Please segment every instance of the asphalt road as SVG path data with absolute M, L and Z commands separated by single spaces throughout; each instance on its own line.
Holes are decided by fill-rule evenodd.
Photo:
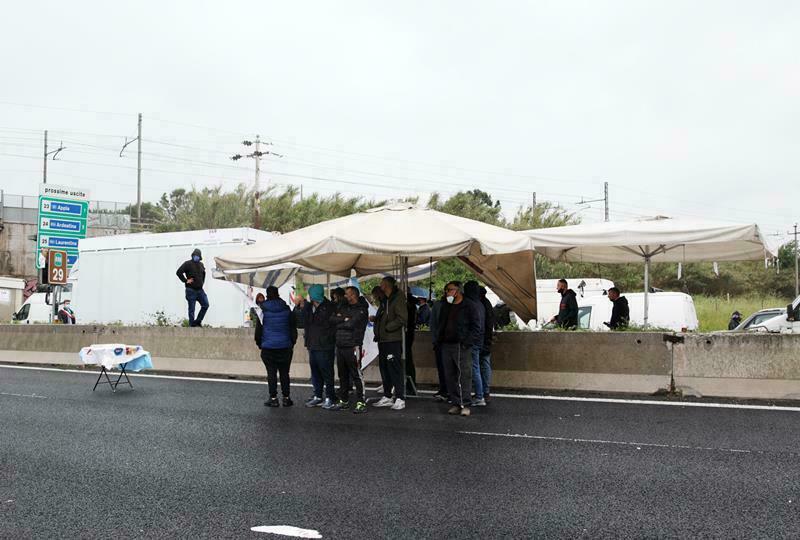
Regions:
M 430 399 L 414 399 L 404 412 L 372 409 L 364 415 L 303 408 L 264 408 L 265 385 L 134 378 L 135 391 L 100 388 L 92 393 L 93 375 L 0 367 L 0 538 L 282 538 L 267 533 L 251 532 L 251 527 L 285 525 L 320 531 L 322 538 L 569 538 L 642 537 L 797 538 L 800 534 L 800 412 L 499 398 L 469 418 L 452 417 Z M 307 388 L 294 388 L 298 403 L 308 393 Z

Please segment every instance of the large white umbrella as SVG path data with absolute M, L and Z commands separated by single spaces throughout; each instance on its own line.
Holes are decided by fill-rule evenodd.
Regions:
M 629 263 L 644 262 L 644 321 L 646 327 L 648 319 L 649 274 L 651 262 L 709 262 L 751 260 L 761 260 L 772 255 L 756 224 L 734 224 L 714 221 L 675 219 L 659 216 L 636 221 L 596 223 L 523 231 L 535 243 L 537 252 L 551 259 L 571 262 L 604 263 Z
M 448 258 L 457 258 L 471 269 L 485 282 L 525 321 L 536 318 L 536 294 L 533 255 L 534 244 L 527 235 L 499 227 L 408 204 L 398 204 L 370 210 L 321 223 L 237 249 L 215 258 L 218 270 L 224 274 L 240 272 L 250 269 L 264 269 L 278 264 L 289 263 L 339 276 L 349 276 L 353 270 L 358 277 L 387 272 L 394 272 L 405 277 L 408 267 Z

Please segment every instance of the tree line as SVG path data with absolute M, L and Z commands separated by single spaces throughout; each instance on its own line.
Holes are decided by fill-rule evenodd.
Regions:
M 715 274 L 712 263 L 689 263 L 683 265 L 680 278 L 676 263 L 653 263 L 651 281 L 653 286 L 661 289 L 714 296 L 735 295 L 773 295 L 791 299 L 794 291 L 794 248 L 789 244 L 780 249 L 778 274 L 774 265 L 766 269 L 763 262 L 753 261 L 719 264 L 719 275 Z M 152 231 L 161 232 L 252 226 L 254 210 L 253 191 L 242 185 L 226 192 L 220 187 L 197 189 L 177 189 L 163 195 L 157 203 L 142 203 L 142 217 L 144 222 L 152 224 Z M 261 194 L 262 229 L 285 233 L 331 219 L 385 205 L 390 201 L 361 197 L 347 197 L 340 194 L 322 195 L 315 193 L 302 197 L 298 188 L 273 186 Z M 515 230 L 554 227 L 581 223 L 579 217 L 560 206 L 547 202 L 518 208 L 509 219 L 500 202 L 483 190 L 460 191 L 448 198 L 434 193 L 425 204 L 435 210 Z M 610 279 L 624 291 L 639 292 L 642 288 L 643 266 L 638 264 L 612 265 L 608 264 L 567 263 L 548 260 L 536 255 L 537 278 L 543 279 L 591 277 Z M 447 281 L 455 279 L 462 281 L 475 278 L 468 269 L 456 261 L 442 261 L 432 281 L 434 291 L 441 291 Z M 409 202 L 420 202 L 412 198 Z

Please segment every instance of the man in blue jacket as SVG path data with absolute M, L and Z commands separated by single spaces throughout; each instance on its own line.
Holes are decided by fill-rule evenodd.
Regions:
M 287 304 L 280 298 L 276 287 L 271 286 L 266 289 L 266 300 L 260 306 L 263 313 L 262 325 L 261 358 L 267 370 L 270 399 L 264 405 L 271 407 L 279 407 L 277 396 L 277 382 L 279 374 L 284 407 L 288 407 L 293 405 L 290 395 L 290 381 L 289 374 L 294 344 L 297 339 L 297 330 L 295 320 Z

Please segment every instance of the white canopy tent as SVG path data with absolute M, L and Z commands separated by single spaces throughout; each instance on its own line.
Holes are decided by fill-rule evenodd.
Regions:
M 761 260 L 772 256 L 756 224 L 734 224 L 710 221 L 677 219 L 658 216 L 637 221 L 598 223 L 523 231 L 535 243 L 537 252 L 551 259 L 569 262 L 602 263 L 633 263 L 644 262 L 644 320 L 647 327 L 648 313 L 649 275 L 651 262 L 710 262 L 752 260 Z
M 457 258 L 477 274 L 525 321 L 536 318 L 536 297 L 533 243 L 529 237 L 514 231 L 408 204 L 398 204 L 374 209 L 317 224 L 235 250 L 215 258 L 217 269 L 221 274 L 231 277 L 256 270 L 265 270 L 275 265 L 290 263 L 336 276 L 349 276 L 352 272 L 361 277 L 393 271 L 406 281 L 409 267 L 447 258 Z

